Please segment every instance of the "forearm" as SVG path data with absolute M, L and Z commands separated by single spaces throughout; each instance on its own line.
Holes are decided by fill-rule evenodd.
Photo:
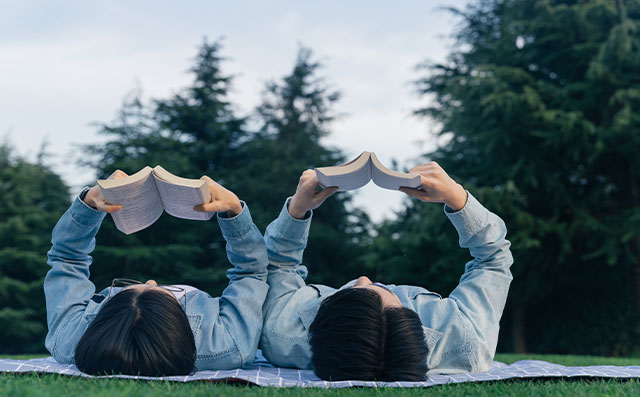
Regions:
M 467 263 L 459 284 L 449 296 L 456 301 L 459 308 L 472 322 L 478 334 L 490 347 L 495 348 L 500 320 L 503 311 L 512 277 L 510 270 L 513 260 L 510 250 L 510 243 L 506 238 L 506 228 L 504 222 L 500 218 L 483 207 L 473 196 L 469 195 L 468 201 L 464 208 L 457 212 L 448 212 L 448 216 L 458 231 L 460 246 L 469 249 L 474 259 Z
M 508 270 L 512 263 L 512 257 L 509 249 L 510 243 L 506 238 L 506 227 L 503 220 L 480 204 L 474 196 L 469 193 L 464 207 L 457 211 L 453 211 L 449 206 L 445 207 L 445 213 L 457 230 L 459 237 L 459 245 L 463 248 L 468 248 L 474 260 L 469 263 L 467 267 L 482 268 L 490 268 Z
M 225 216 L 221 214 L 218 215 L 218 222 L 224 237 L 227 243 L 226 248 L 227 256 L 233 267 L 226 272 L 231 282 L 235 281 L 241 278 L 248 277 L 254 278 L 266 282 L 267 274 L 267 265 L 268 261 L 266 251 L 265 243 L 260 232 L 253 222 L 248 208 L 244 202 L 241 203 L 242 207 L 239 213 L 234 216 Z
M 238 214 L 230 217 L 219 214 L 218 221 L 227 244 L 226 248 L 228 258 L 233 267 L 226 272 L 231 282 L 223 292 L 220 301 L 219 330 L 225 329 L 230 337 L 238 347 L 241 359 L 239 365 L 243 366 L 253 361 L 257 347 L 262 327 L 262 308 L 268 291 L 267 276 L 267 265 L 268 261 L 264 239 L 252 220 L 248 207 L 242 201 L 242 207 Z
M 52 247 L 48 253 L 48 263 L 51 268 L 47 274 L 44 283 L 49 331 L 53 332 L 70 315 L 74 312 L 84 308 L 95 291 L 95 287 L 89 279 L 89 267 L 92 261 L 90 254 L 95 246 L 95 238 L 105 214 L 91 208 L 76 197 L 70 208 L 59 220 L 52 233 Z
M 268 277 L 269 291 L 263 309 L 265 316 L 269 317 L 281 307 L 287 300 L 291 293 L 305 286 L 305 280 L 307 276 L 307 268 L 301 264 L 304 250 L 306 246 L 312 214 L 310 210 L 307 218 L 302 220 L 293 218 L 289 213 L 287 207 L 291 199 L 287 199 L 278 217 L 266 228 L 265 237 L 269 262 L 268 271 Z
M 305 219 L 295 219 L 288 211 L 288 206 L 291 200 L 289 197 L 286 201 L 277 219 L 268 225 L 264 237 L 268 253 L 270 269 L 281 268 L 289 268 L 299 266 L 302 262 L 303 253 L 307 243 L 312 215 L 312 211 L 308 211 L 303 217 Z

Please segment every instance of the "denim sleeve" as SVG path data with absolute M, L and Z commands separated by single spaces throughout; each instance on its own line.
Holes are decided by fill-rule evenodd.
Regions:
M 71 206 L 58 221 L 52 232 L 52 247 L 48 253 L 48 263 L 51 268 L 44 279 L 44 289 L 46 301 L 48 332 L 45 343 L 48 350 L 57 361 L 65 363 L 73 362 L 73 356 L 77 342 L 84 332 L 83 315 L 89 301 L 95 292 L 95 286 L 89 279 L 89 267 L 92 262 L 90 254 L 95 246 L 95 237 L 104 218 L 106 213 L 95 210 L 76 197 Z
M 468 248 L 473 259 L 467 263 L 459 284 L 449 295 L 449 299 L 454 301 L 462 315 L 468 319 L 475 332 L 474 343 L 478 348 L 477 371 L 488 370 L 495 354 L 499 330 L 499 323 L 505 305 L 512 276 L 510 270 L 513 260 L 510 250 L 510 243 L 506 238 L 506 227 L 502 219 L 482 206 L 472 195 L 468 193 L 468 199 L 464 208 L 454 213 L 445 205 L 445 213 L 457 230 L 459 237 L 459 243 L 462 248 Z
M 302 220 L 294 218 L 288 213 L 288 206 L 291 198 L 288 197 L 277 219 L 270 223 L 266 230 L 264 238 L 266 244 L 269 262 L 268 271 L 268 281 L 270 288 L 265 305 L 265 310 L 289 294 L 305 286 L 305 282 L 308 272 L 306 266 L 302 265 L 303 252 L 306 247 L 312 216 L 312 211 L 308 211 Z
M 261 333 L 263 320 L 262 313 L 262 308 L 268 290 L 267 279 L 267 265 L 268 261 L 265 243 L 261 234 L 253 222 L 248 208 L 243 201 L 243 209 L 238 215 L 228 218 L 219 213 L 218 221 L 223 235 L 227 243 L 226 248 L 228 259 L 234 267 L 227 271 L 227 275 L 230 281 L 220 297 L 220 304 L 219 315 L 214 329 L 225 329 L 240 351 L 241 359 L 241 367 L 251 363 L 254 359 Z
M 264 356 L 276 365 L 298 367 L 290 358 L 299 355 L 292 353 L 285 353 L 296 349 L 295 337 L 298 331 L 289 328 L 297 313 L 290 303 L 296 292 L 306 285 L 307 268 L 301 264 L 304 250 L 306 246 L 313 211 L 308 211 L 303 220 L 293 218 L 288 212 L 289 197 L 285 203 L 277 219 L 270 223 L 267 228 L 264 237 L 268 254 L 268 277 L 269 291 L 263 308 L 264 318 L 263 334 L 261 344 Z

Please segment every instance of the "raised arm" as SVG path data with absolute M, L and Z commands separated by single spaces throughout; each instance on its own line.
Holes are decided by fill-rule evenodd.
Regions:
M 419 299 L 416 308 L 423 321 L 432 324 L 442 324 L 443 313 L 460 314 L 465 323 L 469 323 L 472 334 L 467 340 L 476 347 L 475 356 L 470 368 L 475 371 L 488 370 L 493 359 L 498 337 L 499 323 L 505 304 L 512 277 L 510 270 L 513 260 L 509 247 L 510 243 L 506 238 L 506 228 L 504 222 L 496 215 L 490 212 L 453 180 L 434 162 L 417 167 L 411 171 L 421 173 L 423 182 L 422 190 L 402 189 L 408 194 L 424 201 L 444 202 L 446 214 L 458 231 L 460 247 L 469 249 L 473 259 L 467 263 L 459 284 L 447 298 L 437 301 L 424 297 L 424 303 Z
M 89 279 L 89 267 L 92 262 L 90 254 L 95 246 L 95 238 L 106 212 L 113 212 L 119 210 L 120 206 L 106 204 L 98 186 L 90 189 L 86 188 L 74 201 L 57 223 L 52 233 L 52 247 L 48 253 L 48 263 L 51 268 L 45 277 L 44 286 L 47 314 L 48 332 L 45 343 L 48 350 L 57 361 L 65 363 L 72 363 L 76 344 L 84 332 L 85 328 L 82 323 L 85 310 L 95 292 L 95 286 Z M 110 179 L 126 176 L 123 172 L 118 170 L 111 175 Z
M 267 279 L 267 254 L 264 239 L 252 220 L 248 207 L 238 199 L 236 195 L 207 177 L 203 177 L 208 183 L 212 197 L 211 202 L 196 207 L 197 210 L 218 212 L 218 222 L 226 242 L 227 256 L 233 267 L 226 272 L 230 282 L 219 299 L 219 310 L 211 340 L 205 341 L 204 350 L 217 351 L 217 346 L 226 345 L 218 342 L 231 339 L 238 348 L 241 362 L 220 364 L 214 357 L 207 363 L 197 363 L 199 369 L 220 369 L 228 364 L 234 367 L 250 364 L 254 360 L 263 324 L 262 307 L 268 290 Z M 218 330 L 224 330 L 225 335 L 217 334 Z
M 459 233 L 459 243 L 462 248 L 468 248 L 473 259 L 466 264 L 464 272 L 457 287 L 449 294 L 449 299 L 455 300 L 459 309 L 473 324 L 480 340 L 486 344 L 485 361 L 491 362 L 496 348 L 499 330 L 499 323 L 505 305 L 512 276 L 510 270 L 513 260 L 509 247 L 510 243 L 506 238 L 506 227 L 502 219 L 482 206 L 473 196 L 469 195 L 468 201 L 464 208 L 456 212 L 451 212 L 445 207 L 445 212 Z
M 289 304 L 293 296 L 306 285 L 307 268 L 302 263 L 303 252 L 306 246 L 313 210 L 338 189 L 330 188 L 318 191 L 318 181 L 314 170 L 307 170 L 301 176 L 294 196 L 286 200 L 278 218 L 267 227 L 264 237 L 269 258 L 268 275 L 269 291 L 263 307 L 264 323 L 262 341 L 262 352 L 275 365 L 300 368 L 305 368 L 308 361 L 308 344 L 291 334 L 291 330 L 296 327 L 301 327 L 291 315 L 292 311 L 297 313 L 297 309 Z
M 295 291 L 304 286 L 307 273 L 306 267 L 301 265 L 303 253 L 306 246 L 312 215 L 312 210 L 317 208 L 331 195 L 338 190 L 333 187 L 317 191 L 319 184 L 315 171 L 306 169 L 301 176 L 294 196 L 286 200 L 278 218 L 268 225 L 264 237 L 269 259 L 268 273 L 270 290 L 265 305 L 265 314 L 290 293 Z

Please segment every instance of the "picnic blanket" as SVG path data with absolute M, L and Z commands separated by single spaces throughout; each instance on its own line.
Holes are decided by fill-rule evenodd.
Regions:
M 570 367 L 537 360 L 522 360 L 509 365 L 495 361 L 490 371 L 482 373 L 473 373 L 449 375 L 428 375 L 424 382 L 391 382 L 349 381 L 330 382 L 321 380 L 310 370 L 304 370 L 277 368 L 268 363 L 259 353 L 253 364 L 243 369 L 212 371 L 199 371 L 187 376 L 153 377 L 118 375 L 96 377 L 82 373 L 73 365 L 57 363 L 52 357 L 26 360 L 0 359 L 0 373 L 51 373 L 92 378 L 119 378 L 184 382 L 197 381 L 228 381 L 274 387 L 292 387 L 337 388 L 358 386 L 363 387 L 427 387 L 441 384 L 471 382 L 494 381 L 517 378 L 554 378 L 558 377 L 573 378 L 616 378 L 621 379 L 640 378 L 640 366 L 615 366 L 607 365 Z

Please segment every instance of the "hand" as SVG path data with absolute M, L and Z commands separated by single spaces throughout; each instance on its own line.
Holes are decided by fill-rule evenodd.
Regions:
M 242 210 L 242 206 L 237 196 L 232 192 L 216 182 L 207 176 L 202 176 L 200 180 L 206 180 L 211 194 L 211 198 L 209 202 L 194 207 L 194 210 L 204 212 L 226 212 L 229 217 L 238 215 Z
M 122 205 L 112 204 L 108 204 L 105 200 L 101 190 L 99 186 L 95 185 L 88 191 L 83 200 L 86 204 L 93 208 L 99 210 L 97 211 L 112 213 L 118 211 L 122 209 Z M 107 179 L 117 179 L 127 177 L 128 175 L 122 171 L 118 169 L 111 174 Z
M 297 219 L 302 219 L 308 210 L 316 209 L 330 196 L 338 190 L 338 187 L 329 187 L 317 192 L 319 184 L 315 170 L 307 169 L 301 176 L 296 191 L 289 204 L 288 211 L 291 216 Z
M 399 190 L 413 197 L 426 202 L 443 202 L 454 211 L 458 211 L 465 206 L 467 199 L 467 193 L 461 185 L 457 183 L 435 162 L 430 162 L 425 164 L 419 165 L 411 169 L 409 173 L 420 174 L 422 185 L 417 189 L 405 187 L 401 187 Z

